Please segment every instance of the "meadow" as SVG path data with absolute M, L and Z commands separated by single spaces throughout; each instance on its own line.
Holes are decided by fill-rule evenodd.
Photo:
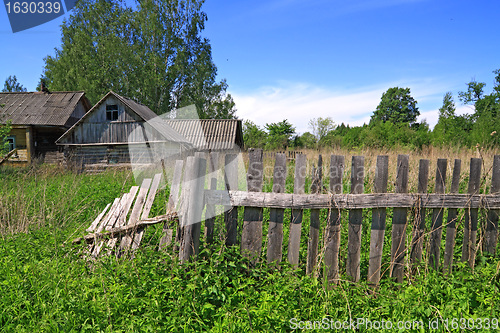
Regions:
M 82 236 L 90 223 L 106 205 L 134 186 L 134 178 L 130 170 L 109 170 L 98 175 L 78 174 L 53 166 L 42 165 L 24 169 L 0 167 L 0 332 L 180 332 L 293 331 L 330 329 L 334 331 L 399 331 L 403 332 L 497 331 L 500 317 L 500 264 L 496 258 L 479 252 L 474 271 L 460 261 L 457 248 L 453 273 L 445 276 L 422 263 L 418 268 L 419 273 L 407 278 L 403 284 L 397 284 L 384 272 L 379 288 L 375 290 L 366 283 L 369 233 L 363 232 L 361 282 L 354 284 L 344 276 L 335 288 L 327 288 L 323 282 L 321 269 L 316 277 L 306 276 L 304 264 L 294 269 L 284 262 L 278 267 L 265 265 L 265 242 L 270 211 L 264 210 L 264 241 L 262 258 L 255 268 L 241 255 L 238 247 L 225 247 L 222 217 L 216 220 L 216 241 L 212 244 L 202 244 L 198 260 L 180 265 L 172 248 L 157 252 L 158 241 L 161 236 L 161 226 L 148 228 L 142 245 L 134 259 L 107 257 L 94 261 L 83 260 L 81 252 L 84 246 L 70 243 L 74 238 Z M 461 192 L 467 187 L 468 164 L 471 157 L 482 157 L 484 162 L 482 187 L 486 192 L 494 150 L 429 148 L 420 152 L 363 150 L 332 152 L 346 156 L 344 192 L 348 192 L 350 155 L 364 155 L 366 163 L 365 191 L 371 191 L 376 156 L 382 154 L 390 155 L 389 192 L 393 189 L 397 153 L 408 153 L 410 157 L 410 192 L 416 191 L 416 175 L 419 157 L 431 160 L 429 192 L 433 191 L 436 158 L 447 158 L 449 168 L 454 158 L 462 158 Z M 164 213 L 169 192 L 168 188 L 161 190 L 154 203 L 151 216 Z M 341 272 L 345 273 L 347 218 L 342 218 Z M 303 224 L 300 255 L 302 263 L 306 253 L 309 215 L 306 210 Z M 287 192 L 293 191 L 293 161 L 288 168 Z M 363 213 L 363 230 L 369 230 L 371 213 L 367 209 Z M 265 173 L 264 191 L 271 191 L 272 176 Z M 308 150 L 309 169 L 315 162 L 318 152 Z M 285 254 L 290 211 L 285 211 Z M 390 247 L 385 245 L 383 262 L 388 263 Z M 390 231 L 392 211 L 388 210 L 387 227 Z M 327 212 L 322 210 L 322 228 L 325 224 Z M 323 151 L 323 160 L 329 160 L 330 151 Z M 272 170 L 272 160 L 265 160 L 266 165 Z M 390 232 L 386 232 L 386 244 L 390 243 Z M 457 244 L 464 233 L 459 230 Z M 458 224 L 463 226 L 463 211 Z M 310 184 L 309 176 L 306 180 L 306 189 Z

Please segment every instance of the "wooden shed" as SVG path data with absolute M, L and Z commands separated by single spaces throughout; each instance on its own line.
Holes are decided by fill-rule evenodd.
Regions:
M 6 163 L 22 166 L 29 164 L 36 158 L 47 163 L 60 161 L 62 155 L 55 141 L 72 126 L 92 107 L 83 91 L 72 92 L 6 92 L 0 93 L 0 123 L 11 121 L 12 129 L 7 139 L 9 143 L 9 149 L 15 151 Z
M 107 164 L 150 163 L 157 160 L 156 153 L 167 155 L 179 154 L 191 146 L 187 140 L 168 125 L 151 110 L 146 106 L 111 91 L 106 95 L 72 127 L 57 140 L 57 144 L 64 147 L 67 158 L 74 163 L 89 164 Z

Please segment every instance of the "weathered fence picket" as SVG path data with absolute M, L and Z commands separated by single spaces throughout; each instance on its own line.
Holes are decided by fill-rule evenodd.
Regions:
M 184 166 L 184 160 L 177 160 L 175 163 L 170 190 L 169 198 L 167 205 L 167 212 L 171 212 L 175 211 L 178 204 L 179 198 L 179 192 L 181 183 L 183 166 Z M 163 235 L 159 243 L 159 249 L 164 249 L 171 244 L 173 235 L 173 228 L 169 224 L 169 222 L 165 222 L 163 228 Z M 175 248 L 180 241 L 180 226 L 178 226 L 176 236 L 176 243 Z
M 277 262 L 281 262 L 282 258 L 283 232 L 284 209 L 280 208 L 270 208 L 270 217 L 268 230 L 267 259 L 268 263 Z M 273 176 L 273 187 L 272 189 L 273 193 L 285 193 L 285 188 L 286 176 L 287 172 L 286 167 L 286 158 L 285 154 L 276 154 Z
M 349 209 L 348 234 L 348 243 L 347 266 L 347 274 L 353 282 L 358 282 L 360 279 L 360 267 L 361 245 L 363 210 L 361 209 Z M 351 194 L 362 194 L 364 191 L 364 156 L 352 156 L 351 177 Z
M 320 209 L 310 209 L 310 225 L 308 242 L 307 257 L 306 274 L 312 274 L 315 270 L 317 264 L 318 256 L 318 249 L 320 230 Z M 311 194 L 317 194 L 321 193 L 323 185 L 322 182 L 322 155 L 320 154 L 318 158 L 318 163 L 317 167 L 313 167 L 312 172 Z
M 329 285 L 338 283 L 339 277 L 339 258 L 341 235 L 341 209 L 331 207 L 328 213 L 327 224 L 325 232 L 324 259 L 324 267 L 325 265 L 324 275 Z M 329 179 L 330 177 L 330 192 L 336 194 L 341 194 L 343 190 L 343 178 L 345 163 L 344 156 L 332 155 L 331 158 Z
M 303 211 L 302 209 L 295 209 L 291 208 L 291 219 L 289 235 L 288 250 L 288 262 L 296 267 L 299 263 L 300 242 L 302 225 Z M 306 155 L 297 153 L 295 161 L 294 192 L 296 194 L 305 194 L 306 165 Z
M 368 274 L 368 281 L 370 285 L 375 286 L 379 284 L 381 273 L 382 255 L 384 242 L 384 238 L 386 226 L 386 208 L 376 208 L 372 210 L 372 220 L 371 229 L 370 248 L 369 263 Z M 389 156 L 378 156 L 377 159 L 376 169 L 374 181 L 374 193 L 387 193 L 388 173 Z
M 465 216 L 464 234 L 462 252 L 462 261 L 467 261 L 472 269 L 475 261 L 476 251 L 477 226 L 478 218 L 478 208 L 470 208 L 466 209 Z M 468 194 L 475 194 L 479 193 L 481 172 L 482 163 L 482 159 L 478 158 L 472 158 L 470 164 L 470 168 L 468 190 Z
M 457 208 L 448 208 L 447 224 L 445 244 L 445 250 L 443 264 L 443 271 L 446 273 L 450 273 L 452 267 L 456 233 Z M 455 159 L 454 164 L 451 186 L 450 193 L 455 194 L 459 192 L 459 188 L 461 167 L 461 159 Z
M 405 242 L 406 238 L 407 214 L 407 207 L 396 207 L 393 212 L 392 229 L 391 260 L 391 277 L 394 277 L 398 283 L 402 283 L 404 275 L 404 259 L 406 250 L 406 246 Z M 409 159 L 409 155 L 398 155 L 397 166 L 396 187 L 395 189 L 396 193 L 407 193 L 408 187 Z
M 238 232 L 237 228 L 238 222 L 238 207 L 225 206 L 225 215 L 224 215 L 226 231 L 225 239 L 228 246 L 237 245 L 238 241 L 237 242 Z M 236 154 L 227 154 L 225 157 L 225 185 L 227 190 L 238 190 L 238 160 Z
M 498 234 L 498 230 L 499 210 L 492 209 L 488 211 L 487 217 L 487 221 L 485 229 L 484 246 L 484 251 L 494 255 L 497 244 Z M 492 170 L 492 176 L 490 190 L 490 194 L 495 194 L 500 193 L 500 155 L 495 155 Z
M 244 212 L 244 218 L 242 232 L 241 250 L 244 255 L 249 257 L 252 263 L 256 263 L 261 252 L 262 244 L 262 230 L 263 208 L 259 207 L 245 207 Z M 247 176 L 247 184 L 249 193 L 252 192 L 261 192 L 263 183 L 263 151 L 260 149 L 249 149 L 248 153 L 249 157 L 249 164 Z
M 429 265 L 437 270 L 439 267 L 440 256 L 440 252 L 442 236 L 442 226 L 444 207 L 433 209 L 432 216 L 432 223 L 430 235 L 429 254 Z M 437 163 L 435 185 L 435 193 L 440 194 L 445 194 L 446 182 L 447 159 L 438 159 Z
M 422 259 L 423 246 L 425 233 L 426 222 L 426 208 L 422 207 L 422 203 L 420 200 L 415 207 L 415 220 L 413 230 L 413 235 L 412 239 L 410 257 L 410 262 L 413 269 L 416 263 L 421 261 Z M 420 159 L 419 163 L 418 184 L 418 193 L 423 194 L 427 193 L 429 170 L 429 160 L 425 159 Z
M 212 152 L 208 154 L 209 176 L 209 186 L 210 190 L 216 190 L 218 181 L 219 159 L 219 152 Z M 209 217 L 205 219 L 205 224 L 204 235 L 207 243 L 212 243 L 213 239 L 216 211 L 215 205 L 207 204 L 206 207 L 206 215 Z

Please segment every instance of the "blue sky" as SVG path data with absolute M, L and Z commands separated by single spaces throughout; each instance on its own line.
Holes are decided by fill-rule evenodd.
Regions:
M 500 68 L 500 45 L 498 29 L 498 14 L 500 10 L 500 1 L 426 0 L 307 0 L 229 1 L 207 0 L 204 6 L 208 19 L 203 35 L 211 40 L 214 61 L 218 68 L 219 78 L 225 78 L 236 103 L 238 117 L 254 121 L 259 125 L 288 119 L 301 134 L 309 129 L 307 123 L 313 117 L 331 117 L 338 124 L 343 122 L 356 126 L 368 121 L 383 92 L 392 86 L 409 87 L 421 111 L 421 119 L 425 118 L 433 126 L 437 120 L 437 110 L 441 106 L 443 95 L 448 91 L 453 92 L 460 113 L 472 112 L 470 106 L 461 106 L 456 93 L 466 88 L 466 83 L 473 79 L 486 83 L 486 93 L 491 91 L 494 79 L 493 70 Z M 16 75 L 21 83 L 30 90 L 35 90 L 43 67 L 43 58 L 60 45 L 60 18 L 30 30 L 13 34 L 8 23 L 5 9 L 0 9 L 0 64 L 0 82 L 10 75 Z

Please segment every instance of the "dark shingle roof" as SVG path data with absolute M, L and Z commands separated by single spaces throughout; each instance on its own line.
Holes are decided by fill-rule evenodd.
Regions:
M 11 120 L 13 125 L 28 125 L 61 126 L 70 127 L 77 119 L 70 119 L 73 112 L 78 102 L 83 98 L 84 107 L 88 110 L 91 106 L 82 90 L 77 92 L 54 92 L 50 93 L 34 92 L 8 92 L 0 93 L 0 105 L 4 105 L 0 109 L 0 119 L 5 120 Z

